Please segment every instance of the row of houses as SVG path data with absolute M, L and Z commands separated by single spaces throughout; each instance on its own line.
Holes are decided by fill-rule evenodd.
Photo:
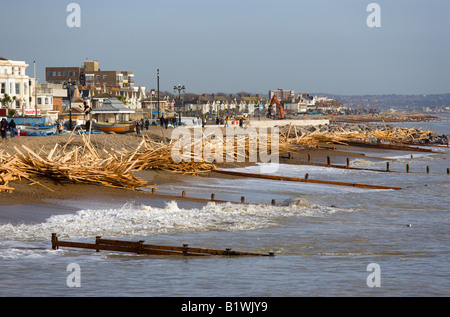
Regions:
M 67 118 L 68 114 L 84 119 L 88 116 L 89 111 L 100 107 L 106 99 L 116 98 L 123 102 L 124 106 L 134 112 L 132 119 L 153 118 L 165 114 L 170 115 L 181 112 L 189 116 L 219 116 L 243 114 L 250 116 L 264 116 L 269 106 L 271 98 L 267 99 L 260 95 L 251 95 L 246 93 L 236 94 L 183 94 L 180 99 L 174 95 L 168 93 L 160 94 L 154 89 L 147 91 L 145 87 L 136 85 L 133 72 L 127 71 L 104 71 L 99 68 L 98 62 L 85 61 L 82 67 L 46 67 L 46 83 L 39 83 L 37 79 L 26 76 L 26 70 L 29 65 L 23 61 L 15 61 L 0 57 L 0 115 L 7 116 L 47 116 L 56 120 L 62 116 Z M 282 102 L 286 113 L 297 114 L 312 111 L 318 108 L 334 111 L 339 110 L 340 104 L 333 100 L 303 93 L 296 96 L 294 90 L 284 91 L 280 89 L 269 93 L 269 97 L 277 95 Z

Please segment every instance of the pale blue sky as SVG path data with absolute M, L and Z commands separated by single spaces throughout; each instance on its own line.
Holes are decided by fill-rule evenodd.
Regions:
M 156 89 L 156 68 L 160 69 L 160 90 L 172 90 L 174 84 L 184 84 L 188 92 L 201 93 L 248 91 L 254 93 L 267 93 L 269 89 L 294 89 L 298 92 L 322 92 L 338 94 L 399 94 L 450 93 L 450 0 L 396 0 L 374 1 L 352 0 L 280 0 L 276 1 L 256 0 L 183 0 L 161 1 L 130 0 L 126 1 L 86 0 L 74 1 L 52 0 L 0 0 L 0 56 L 15 60 L 24 60 L 29 64 L 28 75 L 33 76 L 33 63 L 35 59 L 38 78 L 45 80 L 45 66 L 81 66 L 84 60 L 98 60 L 102 70 L 129 70 L 135 73 L 136 83 Z M 381 8 L 381 28 L 369 28 L 366 24 L 367 4 L 377 2 Z M 66 24 L 67 15 L 66 8 L 73 1 L 81 6 L 81 28 L 69 28 Z

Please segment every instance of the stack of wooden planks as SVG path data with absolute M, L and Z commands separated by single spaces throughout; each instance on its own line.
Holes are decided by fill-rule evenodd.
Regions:
M 37 153 L 23 144 L 21 150 L 15 147 L 16 154 L 12 155 L 3 155 L 0 167 L 0 173 L 7 175 L 9 180 L 25 178 L 29 180 L 34 184 L 39 183 L 33 180 L 33 176 L 43 176 L 60 181 L 64 181 L 97 184 L 112 187 L 131 189 L 136 189 L 142 187 L 149 187 L 148 183 L 137 177 L 133 176 L 133 172 L 127 161 L 105 153 L 100 154 L 91 144 L 89 139 L 83 135 L 84 141 L 84 146 L 79 146 L 67 151 L 70 140 L 64 145 L 55 144 L 54 148 L 48 153 Z
M 296 127 L 291 129 L 279 139 L 285 142 L 308 147 L 315 147 L 321 143 L 331 143 L 347 145 L 351 142 L 365 142 L 376 139 L 381 142 L 403 143 L 404 142 L 420 142 L 420 140 L 429 139 L 430 137 L 437 136 L 433 131 L 423 130 L 412 128 L 398 127 L 388 128 L 385 126 L 377 129 L 348 131 L 342 128 L 338 131 L 320 131 L 320 129 L 310 132 L 303 130 L 298 133 Z

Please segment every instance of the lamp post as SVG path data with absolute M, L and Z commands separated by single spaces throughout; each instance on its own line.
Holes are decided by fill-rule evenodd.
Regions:
M 160 96 L 159 87 L 159 69 L 157 69 L 157 105 L 158 117 L 156 118 L 160 118 L 160 99 L 159 101 Z
M 77 82 L 73 81 L 67 81 L 69 82 L 64 82 L 64 88 L 68 89 L 69 105 L 69 129 L 72 130 L 72 107 L 71 102 L 72 96 L 71 91 L 71 87 L 77 85 Z
M 174 86 L 174 92 L 175 94 L 178 90 L 179 98 L 179 103 L 178 107 L 179 113 L 179 122 L 178 124 L 180 127 L 181 123 L 181 109 L 182 105 L 181 98 L 181 91 L 185 92 L 185 88 L 184 84 L 182 87 L 180 84 L 178 86 Z

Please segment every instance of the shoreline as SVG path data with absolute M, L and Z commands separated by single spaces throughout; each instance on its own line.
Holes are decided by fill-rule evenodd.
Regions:
M 41 176 L 33 176 L 32 179 L 40 183 L 31 184 L 27 179 L 9 181 L 10 186 L 15 189 L 12 193 L 0 192 L 0 224 L 11 221 L 17 223 L 34 221 L 38 220 L 43 221 L 54 214 L 75 212 L 77 208 L 62 206 L 54 201 L 113 201 L 125 203 L 131 201 L 144 201 L 151 206 L 164 206 L 166 201 L 175 200 L 188 206 L 201 205 L 207 204 L 208 196 L 203 199 L 196 199 L 179 196 L 166 196 L 158 194 L 154 195 L 149 191 L 116 188 L 99 185 L 82 183 L 72 183 L 68 181 L 59 181 Z M 353 159 L 386 160 L 380 153 L 389 153 L 388 149 L 360 147 L 336 144 L 322 144 L 317 148 L 311 147 L 294 149 L 288 153 L 280 151 L 279 163 L 303 165 L 326 164 L 328 159 L 332 156 L 332 164 L 345 165 L 347 158 Z M 30 148 L 37 153 L 49 153 L 57 143 L 63 145 L 70 139 L 70 147 L 82 146 L 84 143 L 81 136 L 68 134 L 44 137 L 22 137 L 0 141 L 0 154 L 14 153 L 24 145 Z M 145 170 L 143 171 L 136 171 L 132 174 L 147 182 L 149 186 L 157 186 L 163 184 L 175 184 L 198 177 L 223 178 L 234 178 L 239 177 L 216 173 L 212 171 L 201 173 L 197 176 L 158 170 Z M 90 135 L 91 142 L 98 149 L 105 149 L 109 151 L 115 151 L 136 149 L 142 140 L 142 136 L 139 136 L 135 134 L 106 134 Z M 161 142 L 170 135 L 171 129 L 163 129 L 158 126 L 142 132 L 151 138 Z M 256 164 L 247 162 L 216 163 L 218 168 L 230 168 L 243 167 Z M 370 153 L 379 153 L 375 156 L 371 156 Z M 311 162 L 307 163 L 310 156 Z

